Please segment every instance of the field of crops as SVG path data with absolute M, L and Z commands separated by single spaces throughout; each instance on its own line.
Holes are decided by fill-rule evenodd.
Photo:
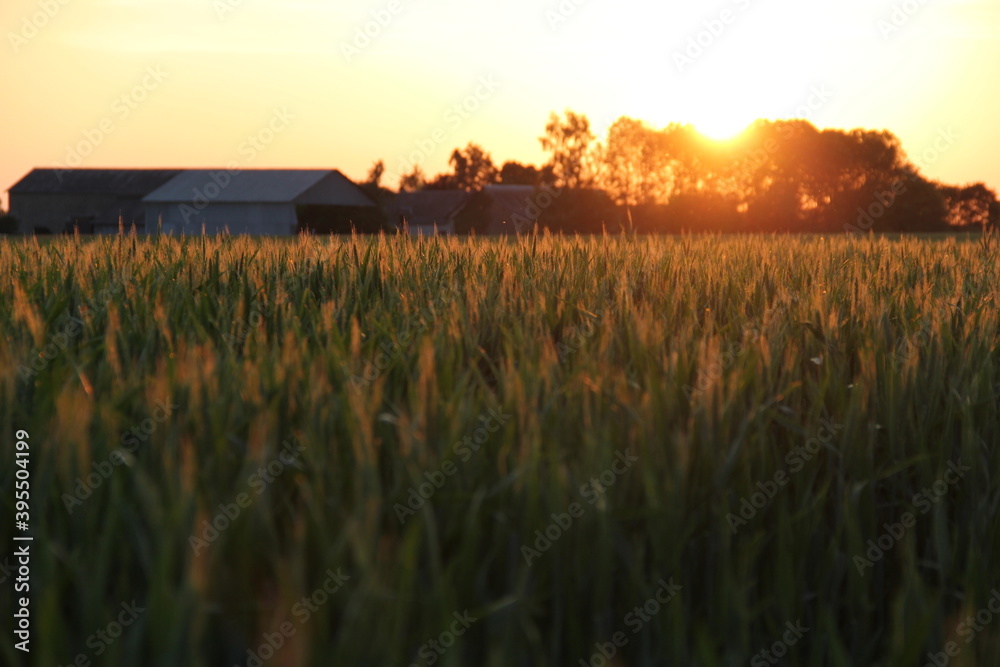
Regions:
M 232 238 L 0 240 L 0 453 L 2 465 L 0 608 L 14 609 L 15 433 L 30 444 L 31 624 L 30 665 L 553 665 L 1000 665 L 1000 254 L 975 240 L 711 236 L 504 239 L 308 238 L 287 241 Z M 0 662 L 17 665 L 23 656 L 7 631 Z

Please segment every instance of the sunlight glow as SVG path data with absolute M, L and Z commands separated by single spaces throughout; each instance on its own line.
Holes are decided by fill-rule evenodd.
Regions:
M 0 87 L 9 92 L 0 134 L 5 159 L 0 165 L 0 195 L 34 166 L 60 166 L 84 144 L 82 167 L 215 167 L 240 158 L 239 147 L 279 110 L 296 117 L 292 125 L 245 167 L 337 168 L 353 179 L 363 179 L 374 161 L 381 158 L 393 170 L 416 153 L 428 175 L 448 170 L 451 150 L 476 141 L 500 165 L 508 159 L 541 166 L 549 157 L 537 140 L 550 113 L 570 109 L 587 116 L 599 135 L 623 115 L 661 129 L 671 123 L 692 124 L 708 139 L 731 142 L 754 120 L 803 118 L 819 127 L 888 129 L 898 136 L 909 154 L 922 155 L 949 126 L 964 138 L 925 170 L 927 176 L 955 183 L 983 181 L 1000 188 L 1000 123 L 995 123 L 996 91 L 984 82 L 996 81 L 1000 55 L 1000 2 L 987 0 L 905 3 L 919 8 L 892 22 L 897 0 L 843 0 L 837 3 L 804 3 L 799 0 L 726 0 L 711 8 L 695 3 L 512 1 L 500 7 L 446 0 L 356 3 L 309 0 L 81 0 L 42 3 L 54 13 L 41 12 L 38 0 L 4 0 L 0 5 L 5 52 L 0 57 Z M 124 114 L 119 100 L 144 80 L 148 68 L 164 72 L 164 82 Z M 477 101 L 476 110 L 457 118 L 452 109 L 476 93 L 484 77 L 496 82 L 496 93 Z
M 721 115 L 714 118 L 708 118 L 698 121 L 694 125 L 698 133 L 713 141 L 724 142 L 732 140 L 738 137 L 746 131 L 751 124 L 742 119 Z

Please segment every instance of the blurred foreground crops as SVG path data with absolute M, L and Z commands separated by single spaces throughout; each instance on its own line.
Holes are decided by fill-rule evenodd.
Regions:
M 1000 613 L 1000 530 L 1000 257 L 974 241 L 748 236 L 488 240 L 388 237 L 281 240 L 112 238 L 0 241 L 0 454 L 3 458 L 0 607 L 13 610 L 14 432 L 31 434 L 32 632 L 31 665 L 116 665 L 767 665 L 920 665 L 952 647 L 951 666 L 1000 664 Z M 0 646 L 4 665 L 21 661 L 9 631 Z M 133 605 L 129 625 L 113 627 L 124 606 Z

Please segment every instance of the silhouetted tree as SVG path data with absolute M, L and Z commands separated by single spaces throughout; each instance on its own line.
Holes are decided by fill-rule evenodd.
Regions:
M 944 186 L 940 188 L 946 204 L 948 213 L 948 223 L 953 226 L 976 227 L 986 228 L 992 225 L 996 225 L 1000 219 L 1000 203 L 995 192 L 982 183 L 978 183 L 967 187 Z
M 425 184 L 421 189 L 428 190 L 452 190 L 459 189 L 457 180 L 454 174 L 448 173 L 442 173 L 444 174 L 439 174 Z
M 603 142 L 597 145 L 586 116 L 567 110 L 563 116 L 551 114 L 540 142 L 551 157 L 543 169 L 509 160 L 498 171 L 488 154 L 474 142 L 450 155 L 451 170 L 427 183 L 419 167 L 401 179 L 401 190 L 424 188 L 478 190 L 491 183 L 558 187 L 561 194 L 538 222 L 548 229 L 561 232 L 618 231 L 631 219 L 636 231 L 659 232 L 686 230 L 800 232 L 935 231 L 957 226 L 1000 226 L 1000 205 L 994 192 L 981 183 L 963 187 L 944 186 L 926 179 L 908 160 L 897 137 L 886 131 L 818 129 L 806 120 L 758 121 L 735 139 L 723 142 L 704 137 L 690 125 L 672 124 L 660 129 L 624 116 L 611 125 Z M 462 231 L 481 231 L 477 225 L 487 198 L 482 196 L 466 208 Z M 378 184 L 378 162 L 368 176 Z
M 490 156 L 479 146 L 470 142 L 464 150 L 456 149 L 452 154 L 449 161 L 452 168 L 453 187 L 469 191 L 479 190 L 484 186 L 497 182 L 499 173 Z
M 598 151 L 600 168 L 597 182 L 620 204 L 631 206 L 667 201 L 672 180 L 671 160 L 666 145 L 666 135 L 651 128 L 639 121 L 623 116 L 609 128 L 606 142 Z
M 427 184 L 426 177 L 420 165 L 414 165 L 413 169 L 408 173 L 403 175 L 400 180 L 399 187 L 400 191 L 407 192 L 414 192 L 423 189 Z
M 18 221 L 15 217 L 10 215 L 9 212 L 0 209 L 0 234 L 16 234 L 18 231 Z
M 692 194 L 721 187 L 721 175 L 730 173 L 738 167 L 737 156 L 740 148 L 734 144 L 715 142 L 703 136 L 691 125 L 672 123 L 661 131 L 662 137 L 661 144 L 665 152 L 669 155 L 671 176 L 670 195 Z
M 577 188 L 586 187 L 591 183 L 590 152 L 595 137 L 591 131 L 589 120 L 585 116 L 566 109 L 564 121 L 553 112 L 545 129 L 545 135 L 539 138 L 543 149 L 553 153 L 549 163 L 555 176 L 555 184 L 560 187 Z
M 508 161 L 502 166 L 499 176 L 500 183 L 507 185 L 528 185 L 535 186 L 550 185 L 554 183 L 554 176 L 551 166 L 547 166 L 540 169 L 531 165 L 526 165 L 513 161 Z
M 385 166 L 383 160 L 379 160 L 373 164 L 368 174 L 366 181 L 358 186 L 365 195 L 377 205 L 377 215 L 360 213 L 356 213 L 357 222 L 353 227 L 359 231 L 377 231 L 388 227 L 388 218 L 385 213 L 396 194 L 390 190 L 381 186 L 380 182 L 385 171 Z M 303 215 L 311 221 L 311 225 L 304 225 L 314 231 L 323 231 L 323 223 L 317 217 L 317 212 L 307 207 L 303 210 Z
M 883 224 L 876 221 L 876 231 L 913 232 L 924 232 L 947 231 L 949 227 L 947 223 L 948 211 L 946 200 L 938 185 L 917 174 L 914 167 L 904 171 L 901 179 L 895 187 L 903 189 L 891 205 L 887 206 Z M 883 190 L 881 199 L 887 199 Z M 869 208 L 874 205 L 869 201 Z M 880 199 L 877 195 L 874 202 Z
M 370 183 L 379 188 L 381 179 L 385 172 L 385 166 L 384 161 L 380 159 L 374 163 L 368 173 L 366 183 Z

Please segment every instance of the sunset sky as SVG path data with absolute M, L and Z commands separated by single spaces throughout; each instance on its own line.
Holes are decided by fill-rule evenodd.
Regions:
M 538 140 L 550 111 L 570 108 L 589 116 L 599 135 L 620 115 L 630 115 L 660 127 L 672 121 L 689 122 L 717 137 L 731 134 L 755 119 L 804 116 L 821 127 L 888 129 L 900 136 L 905 150 L 930 177 L 953 183 L 981 181 L 1000 189 L 1000 118 L 996 107 L 1000 68 L 1000 1 L 843 0 L 822 3 L 797 0 L 729 0 L 654 7 L 636 0 L 509 0 L 503 4 L 455 0 L 375 0 L 371 2 L 260 0 L 3 0 L 0 11 L 4 42 L 0 50 L 0 86 L 4 92 L 0 186 L 5 191 L 33 166 L 142 167 L 333 167 L 361 180 L 374 160 L 382 158 L 393 175 L 418 157 L 429 175 L 445 169 L 450 150 L 476 140 L 500 163 L 508 158 L 540 164 L 544 159 Z M 943 131 L 958 137 L 934 160 L 921 157 Z M 370 22 L 368 44 L 357 36 Z

